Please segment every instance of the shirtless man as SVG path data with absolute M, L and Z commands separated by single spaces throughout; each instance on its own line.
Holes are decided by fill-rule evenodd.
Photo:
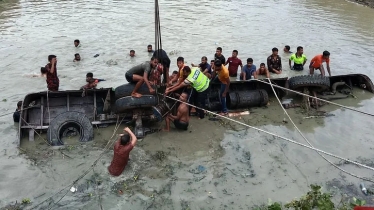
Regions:
M 187 104 L 183 103 L 181 103 L 184 102 L 186 102 L 188 98 L 188 94 L 184 92 L 180 95 L 179 99 L 181 102 L 179 106 L 177 112 L 177 116 L 170 114 L 165 118 L 166 124 L 164 131 L 170 131 L 170 121 L 174 121 L 173 122 L 176 128 L 182 130 L 186 130 L 188 129 L 189 121 L 189 108 Z
M 261 63 L 260 66 L 260 68 L 255 72 L 254 77 L 256 80 L 258 77 L 258 75 L 266 75 L 266 78 L 270 78 L 269 70 L 266 68 L 265 63 Z

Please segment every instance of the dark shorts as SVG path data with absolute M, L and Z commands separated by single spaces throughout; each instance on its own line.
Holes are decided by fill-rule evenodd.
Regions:
M 133 80 L 133 74 L 127 73 L 125 75 L 126 80 L 130 83 L 135 83 Z
M 304 68 L 302 64 L 294 64 L 293 69 L 297 71 L 301 71 L 305 69 Z
M 189 123 L 178 121 L 180 120 L 174 120 L 174 124 L 177 129 L 183 130 L 187 130 L 188 128 Z

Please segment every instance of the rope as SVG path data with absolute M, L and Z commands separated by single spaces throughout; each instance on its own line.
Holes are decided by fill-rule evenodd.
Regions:
M 12 112 L 11 112 L 0 115 L 0 117 L 3 117 L 14 113 L 16 111 Z M 16 110 L 19 112 L 29 109 L 35 107 L 33 106 L 29 106 L 29 107 L 19 110 L 20 111 Z
M 208 113 L 212 114 L 239 124 L 252 129 L 268 134 L 287 141 L 297 145 L 305 147 L 312 150 L 317 151 L 326 155 L 345 161 L 362 167 L 374 171 L 374 168 L 357 162 L 355 161 L 350 160 L 346 158 L 341 157 L 337 155 L 331 154 L 333 153 L 326 152 L 317 148 L 312 147 L 295 141 L 285 137 L 283 137 L 265 130 L 251 126 L 241 122 L 235 120 L 225 116 L 219 115 L 215 113 L 205 109 L 201 108 L 198 107 L 183 101 L 178 100 L 168 96 L 164 96 L 166 97 L 186 104 L 192 107 L 206 111 Z
M 353 111 L 367 115 L 372 116 L 374 116 L 374 114 L 369 113 L 352 108 L 336 103 L 326 100 L 306 94 L 293 90 L 280 86 L 272 84 L 275 87 L 292 92 L 297 94 L 311 98 L 318 100 L 334 105 L 347 109 Z M 267 84 L 269 84 L 270 83 L 257 79 L 250 79 L 252 80 Z
M 301 135 L 308 144 L 310 146 L 314 149 L 316 148 L 308 141 L 308 140 L 299 129 L 294 122 L 285 109 L 282 105 L 282 104 L 272 84 L 270 79 L 268 78 L 267 78 L 272 89 L 275 95 L 280 106 L 291 122 L 300 135 Z M 339 170 L 347 174 L 360 179 L 368 181 L 374 183 L 374 180 L 358 176 L 349 172 L 345 170 L 333 163 L 329 160 L 323 155 L 318 151 L 316 151 L 322 158 Z
M 80 180 L 86 176 L 91 170 L 93 170 L 97 163 L 103 156 L 106 151 L 112 146 L 115 141 L 112 140 L 112 139 L 115 135 L 124 118 L 123 118 L 119 124 L 116 125 L 112 136 L 109 140 L 107 144 L 108 148 L 107 146 L 104 150 L 88 169 L 80 176 L 74 181 L 69 185 L 62 188 L 60 190 L 49 197 L 36 205 L 30 209 L 35 209 L 47 201 L 63 191 L 64 190 L 73 186 Z M 53 205 L 48 209 L 52 209 L 52 207 L 62 200 L 67 194 L 70 191 L 67 191 L 58 201 L 53 203 Z M 111 141 L 111 144 L 108 143 Z M 118 121 L 116 122 L 118 123 Z

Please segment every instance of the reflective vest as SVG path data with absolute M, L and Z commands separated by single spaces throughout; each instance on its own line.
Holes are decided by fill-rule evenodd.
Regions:
M 193 68 L 192 67 L 191 72 L 187 78 L 185 79 L 188 80 L 190 83 L 191 81 L 191 86 L 198 92 L 202 92 L 206 90 L 209 86 L 209 81 L 208 77 L 203 74 L 198 68 Z

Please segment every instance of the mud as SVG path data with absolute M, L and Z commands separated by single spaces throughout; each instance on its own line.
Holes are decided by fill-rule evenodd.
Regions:
M 374 8 L 374 0 L 350 0 L 348 1 L 352 2 L 362 5 L 372 8 Z
M 112 177 L 106 172 L 112 157 L 112 145 L 116 137 L 109 139 L 113 134 L 114 126 L 95 130 L 95 141 L 87 143 L 79 143 L 71 138 L 66 146 L 54 148 L 46 146 L 43 135 L 32 142 L 23 139 L 20 152 L 46 176 L 46 182 L 41 184 L 46 188 L 37 194 L 33 192 L 29 206 L 34 206 L 45 200 L 38 209 L 71 209 L 72 205 L 76 209 L 124 209 L 248 209 L 267 202 L 268 197 L 275 201 L 286 202 L 302 194 L 308 189 L 308 185 L 316 183 L 324 186 L 335 195 L 336 201 L 340 199 L 341 193 L 351 197 L 364 198 L 371 204 L 371 197 L 364 197 L 358 186 L 351 177 L 333 169 L 313 151 L 309 150 L 226 120 L 212 121 L 207 118 L 202 120 L 192 117 L 189 131 L 178 131 L 172 128 L 171 132 L 161 132 L 152 134 L 140 141 L 131 153 L 129 163 L 124 172 L 118 177 Z M 268 107 L 251 108 L 248 116 L 234 117 L 235 120 L 294 139 L 302 140 L 290 124 L 281 110 L 275 99 L 271 98 Z M 345 112 L 327 104 L 323 108 L 336 115 L 328 118 L 320 118 L 304 119 L 306 112 L 301 108 L 293 108 L 287 110 L 304 134 L 309 137 L 309 133 L 328 126 L 328 119 L 335 118 L 339 119 L 339 112 Z M 369 153 L 368 156 L 357 156 L 355 159 L 365 164 L 374 165 L 370 160 L 373 156 Z M 335 161 L 342 167 L 357 168 L 353 165 Z M 96 159 L 101 156 L 94 169 L 90 170 Z M 367 95 L 358 95 L 357 101 L 364 99 Z M 52 195 L 65 186 L 64 190 L 48 199 Z M 164 124 L 157 124 L 154 128 L 161 128 Z M 72 186 L 76 188 L 76 192 L 69 191 Z M 78 178 L 88 170 L 86 176 Z M 121 133 L 122 125 L 116 133 Z

